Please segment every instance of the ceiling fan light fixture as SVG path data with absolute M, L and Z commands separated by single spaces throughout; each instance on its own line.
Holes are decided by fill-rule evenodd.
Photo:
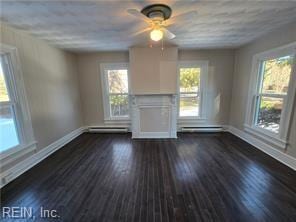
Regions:
M 163 32 L 161 30 L 157 29 L 153 29 L 150 33 L 150 36 L 151 40 L 156 41 L 156 42 L 162 39 L 163 37 Z

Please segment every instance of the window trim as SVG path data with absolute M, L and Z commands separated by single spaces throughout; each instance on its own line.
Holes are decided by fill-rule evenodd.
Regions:
M 292 43 L 253 55 L 252 64 L 251 76 L 249 84 L 248 98 L 247 105 L 247 109 L 244 126 L 244 130 L 280 148 L 285 149 L 287 145 L 287 138 L 290 126 L 290 122 L 291 116 L 293 110 L 293 106 L 295 98 L 296 86 L 296 42 Z M 287 94 L 283 96 L 281 94 L 280 98 L 283 98 L 283 107 L 281 115 L 280 125 L 279 129 L 279 133 L 275 133 L 271 131 L 264 129 L 260 127 L 255 124 L 256 103 L 258 95 L 260 95 L 258 87 L 260 87 L 259 81 L 262 77 L 262 72 L 260 72 L 262 62 L 268 60 L 284 56 L 289 55 L 294 55 L 294 61 L 291 73 Z M 276 97 L 277 95 L 273 96 Z
M 14 115 L 16 128 L 18 136 L 19 141 L 19 145 L 0 152 L 0 160 L 6 159 L 5 161 L 1 161 L 1 165 L 4 165 L 12 161 L 16 158 L 22 155 L 31 151 L 36 150 L 36 145 L 37 143 L 34 136 L 31 117 L 27 98 L 25 88 L 21 66 L 17 48 L 15 47 L 0 43 L 0 54 L 8 54 L 10 61 L 9 65 L 10 67 L 10 74 L 6 80 L 7 87 L 11 98 L 11 102 L 8 102 L 13 104 L 15 113 Z
M 127 63 L 100 63 L 100 71 L 101 83 L 102 91 L 103 103 L 104 117 L 104 121 L 106 122 L 110 122 L 114 121 L 118 122 L 122 121 L 126 121 L 130 120 L 130 81 L 129 68 L 129 64 Z M 109 92 L 108 85 L 107 73 L 106 70 L 110 70 L 123 69 L 127 69 L 128 81 L 128 93 L 125 94 L 128 95 L 129 105 L 129 115 L 126 117 L 112 117 L 110 114 Z M 122 92 L 118 94 L 122 95 Z M 117 93 L 113 93 L 111 94 L 115 94 Z
M 178 65 L 177 90 L 177 105 L 178 103 L 177 114 L 178 120 L 183 121 L 191 121 L 189 120 L 201 121 L 206 120 L 206 109 L 207 103 L 206 105 L 207 98 L 206 100 L 207 95 L 206 91 L 208 82 L 208 68 L 209 62 L 206 60 L 190 60 L 186 61 L 179 61 Z M 199 116 L 180 116 L 180 93 L 180 68 L 197 68 L 197 67 L 201 69 L 200 78 L 200 92 L 198 93 L 200 97 L 200 99 Z

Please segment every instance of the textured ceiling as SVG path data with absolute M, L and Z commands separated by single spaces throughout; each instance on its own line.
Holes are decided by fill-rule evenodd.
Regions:
M 130 8 L 135 8 L 140 10 L 145 6 L 152 3 L 149 1 L 121 1 L 34 1 L 30 2 L 22 1 L 1 1 L 1 20 L 10 25 L 28 32 L 35 36 L 61 48 L 73 51 L 96 51 L 125 50 L 134 45 L 142 45 L 149 44 L 148 33 L 133 37 L 130 35 L 136 31 L 146 28 L 147 24 L 136 18 L 127 14 L 126 10 Z M 207 1 L 203 2 L 197 1 L 158 1 L 170 5 L 173 10 L 173 16 L 193 10 L 197 10 L 198 14 L 190 23 L 182 22 L 177 23 L 171 27 L 169 29 L 178 36 L 169 43 L 177 45 L 181 48 L 234 48 L 249 42 L 258 37 L 282 25 L 292 22 L 296 22 L 296 1 Z

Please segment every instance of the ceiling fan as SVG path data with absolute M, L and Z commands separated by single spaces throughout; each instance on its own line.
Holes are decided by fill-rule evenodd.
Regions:
M 183 21 L 188 22 L 198 13 L 195 11 L 191 11 L 171 18 L 172 10 L 170 7 L 164 4 L 153 4 L 147 6 L 140 11 L 136 9 L 128 9 L 127 12 L 132 15 L 148 23 L 149 27 L 145 29 L 139 31 L 133 34 L 133 36 L 141 34 L 150 31 L 150 36 L 151 40 L 156 41 L 156 42 L 164 38 L 169 40 L 173 39 L 177 36 L 166 28 L 174 24 L 174 23 Z

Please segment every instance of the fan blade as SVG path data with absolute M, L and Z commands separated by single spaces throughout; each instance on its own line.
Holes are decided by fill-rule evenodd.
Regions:
M 148 28 L 141 30 L 130 35 L 132 36 L 136 36 L 151 30 L 153 28 L 149 27 Z
M 177 23 L 179 22 L 183 22 L 183 21 L 187 22 L 191 22 L 196 16 L 197 15 L 197 11 L 189 11 L 191 12 L 187 12 L 173 17 L 169 19 L 164 22 L 164 26 L 169 26 L 177 22 Z
M 127 11 L 129 14 L 134 16 L 138 18 L 143 20 L 149 24 L 153 23 L 152 22 L 152 20 L 147 17 L 139 11 L 136 9 L 128 9 Z
M 162 28 L 162 29 L 164 33 L 165 38 L 166 38 L 170 40 L 175 38 L 177 36 L 171 32 L 167 29 L 166 28 Z

